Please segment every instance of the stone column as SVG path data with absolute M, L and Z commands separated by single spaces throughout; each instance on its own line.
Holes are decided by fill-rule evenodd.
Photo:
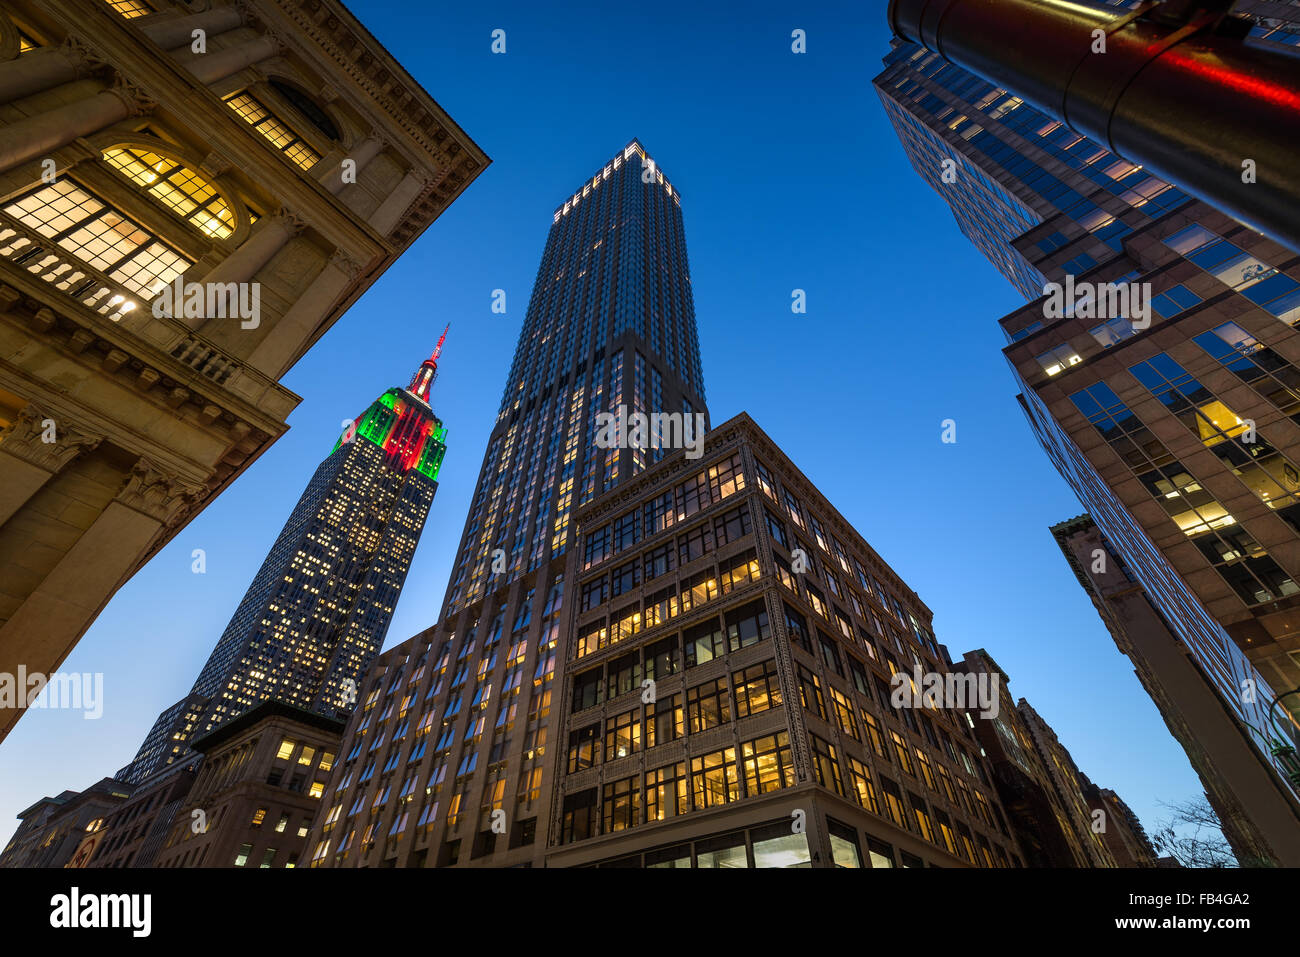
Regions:
M 209 38 L 242 26 L 243 19 L 240 9 L 235 6 L 222 6 L 211 10 L 158 23 L 146 23 L 141 25 L 142 32 L 164 50 L 170 50 L 181 45 L 190 45 L 194 29 L 202 29 Z
M 198 281 L 203 284 L 214 283 L 238 283 L 247 282 L 281 250 L 289 240 L 303 228 L 303 224 L 294 213 L 282 209 L 276 216 L 267 218 L 257 223 L 250 237 L 234 251 Z M 206 321 L 205 317 L 186 317 L 176 316 L 191 329 L 196 329 Z
M 61 47 L 36 50 L 0 64 L 0 103 L 6 103 L 71 81 L 85 74 L 99 62 L 84 45 L 74 38 L 69 38 Z
M 423 173 L 412 170 L 402 179 L 376 211 L 370 217 L 369 224 L 383 235 L 387 235 L 398 223 L 407 210 L 429 183 Z
M 374 132 L 359 142 L 344 156 L 332 162 L 316 178 L 332 194 L 338 195 L 346 185 L 342 180 L 342 161 L 349 159 L 354 160 L 358 177 L 369 163 L 381 152 L 385 144 L 382 138 Z
M 188 45 L 172 51 L 173 56 L 184 53 L 189 58 L 182 60 L 182 65 L 191 72 L 199 82 L 207 85 L 225 78 L 249 66 L 279 54 L 280 45 L 277 39 L 268 34 L 229 48 L 204 54 L 190 54 Z
M 54 672 L 121 583 L 129 576 L 150 544 L 162 530 L 176 522 L 195 498 L 206 491 L 157 472 L 146 460 L 140 459 L 118 495 L 64 555 L 51 572 L 0 630 L 0 672 L 16 673 L 20 663 L 29 672 Z M 0 709 L 0 738 L 7 734 L 23 713 L 19 708 Z
M 32 404 L 28 404 L 7 431 L 0 435 L 0 527 L 16 513 L 47 481 L 83 452 L 94 449 L 103 438 L 74 430 Z M 45 442 L 42 437 L 47 433 L 43 424 L 47 419 L 53 422 L 54 442 Z
M 146 111 L 150 107 L 138 90 L 120 79 L 118 85 L 57 108 L 0 128 L 0 174 L 27 162 L 45 156 L 83 136 L 92 134 L 126 118 Z
M 273 379 L 278 379 L 300 355 L 303 345 L 359 274 L 360 265 L 337 251 L 316 277 L 303 295 L 296 300 L 249 356 L 247 364 Z

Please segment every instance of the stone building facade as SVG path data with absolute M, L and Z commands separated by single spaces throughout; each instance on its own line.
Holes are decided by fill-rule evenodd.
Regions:
M 330 0 L 195 0 L 15 0 L 0 10 L 0 672 L 53 672 L 117 588 L 280 435 L 298 398 L 277 383 L 281 377 L 483 169 L 488 158 L 341 3 Z M 22 715 L 21 704 L 0 711 L 0 739 Z

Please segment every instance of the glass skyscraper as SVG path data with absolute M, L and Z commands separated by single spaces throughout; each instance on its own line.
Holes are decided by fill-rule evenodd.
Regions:
M 177 760 L 188 751 L 188 740 L 270 698 L 324 714 L 345 717 L 355 707 L 358 684 L 381 646 L 437 488 L 437 478 L 445 452 L 446 429 L 429 404 L 429 391 L 436 374 L 439 348 L 419 368 L 408 387 L 387 389 L 347 428 L 315 472 L 188 695 L 160 715 L 133 762 L 117 777 L 136 783 Z
M 962 230 L 1031 303 L 1001 321 L 1023 408 L 1040 442 L 1225 704 L 1265 758 L 1273 731 L 1268 712 L 1274 692 L 1300 685 L 1300 498 L 1300 417 L 1300 337 L 1291 327 L 1300 317 L 1300 259 L 1283 248 L 1080 135 L 1015 96 L 913 44 L 896 40 L 874 85 L 914 168 L 949 204 Z M 1147 323 L 1131 309 L 1107 312 L 1100 293 L 1088 300 L 1081 291 L 1108 286 L 1149 293 Z M 1300 28 L 1293 17 L 1258 23 L 1249 42 L 1297 44 Z M 1081 296 L 1058 312 L 1046 307 L 1045 284 L 1078 284 Z M 1271 3 L 1269 15 L 1295 10 Z

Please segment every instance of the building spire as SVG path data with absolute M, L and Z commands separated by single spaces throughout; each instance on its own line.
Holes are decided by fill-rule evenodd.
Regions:
M 437 362 L 444 344 L 449 326 L 448 322 L 430 358 L 425 360 L 415 374 L 408 389 L 409 392 L 427 402 L 429 397 L 429 392 L 438 370 Z

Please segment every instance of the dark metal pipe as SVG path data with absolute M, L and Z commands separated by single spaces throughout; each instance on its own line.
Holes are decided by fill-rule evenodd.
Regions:
M 1124 158 L 1146 169 L 1300 253 L 1300 57 L 1249 44 L 1215 25 L 1222 13 L 1195 14 L 1185 28 L 1162 22 L 1159 4 L 1141 15 L 1070 0 L 891 0 L 888 15 L 893 32 L 1008 90 Z M 1093 53 L 1094 30 L 1105 30 L 1105 53 Z M 1244 161 L 1254 160 L 1255 182 L 1243 182 Z

